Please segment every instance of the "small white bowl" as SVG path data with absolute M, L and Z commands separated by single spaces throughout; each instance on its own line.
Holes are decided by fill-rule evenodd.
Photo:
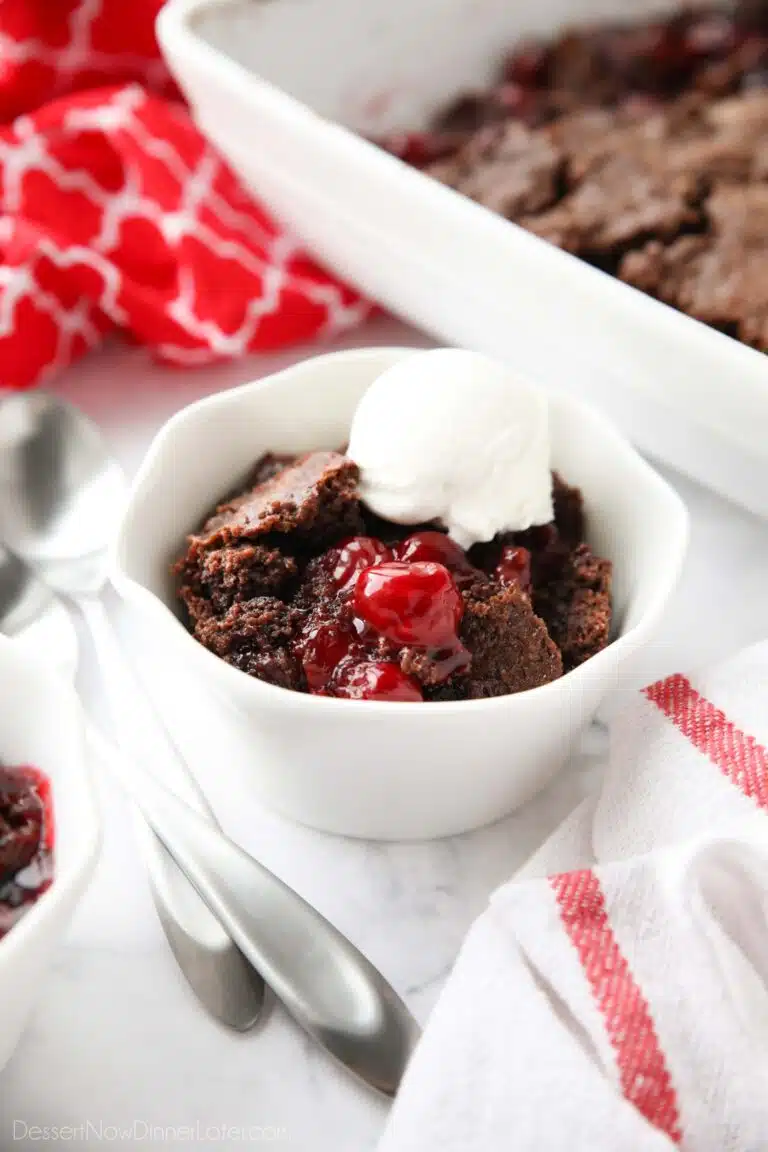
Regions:
M 394 704 L 313 697 L 267 685 L 226 664 L 195 641 L 183 625 L 170 566 L 183 550 L 186 533 L 195 529 L 220 496 L 243 478 L 263 451 L 298 452 L 345 444 L 356 403 L 373 379 L 412 349 L 370 349 L 316 357 L 263 380 L 212 397 L 182 410 L 158 433 L 134 485 L 117 544 L 115 578 L 120 590 L 143 618 L 157 644 L 157 656 L 184 666 L 220 709 L 220 721 L 236 728 L 220 770 L 231 773 L 232 787 L 243 789 L 291 818 L 325 831 L 378 839 L 425 839 L 458 833 L 490 823 L 526 801 L 553 777 L 606 697 L 642 683 L 641 656 L 677 580 L 687 544 L 687 512 L 677 496 L 602 417 L 566 396 L 550 398 L 554 466 L 584 490 L 590 540 L 597 552 L 614 560 L 616 639 L 608 648 L 560 680 L 518 695 L 460 703 Z M 161 676 L 155 688 L 170 704 L 173 685 Z
M 43 771 L 51 781 L 55 832 L 53 884 L 0 941 L 0 1070 L 15 1049 L 56 948 L 63 937 L 72 912 L 96 864 L 100 841 L 100 821 L 87 763 L 79 707 L 70 684 L 13 641 L 0 636 L 0 686 L 3 702 L 0 718 L 0 760 L 9 766 L 29 764 Z

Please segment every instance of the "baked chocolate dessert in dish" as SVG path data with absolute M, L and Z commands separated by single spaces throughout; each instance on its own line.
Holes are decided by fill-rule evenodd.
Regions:
M 50 783 L 42 773 L 31 767 L 7 767 L 0 764 L 0 940 L 52 883 L 53 824 Z
M 360 499 L 358 466 L 339 451 L 317 451 L 295 458 L 267 455 L 259 460 L 245 489 L 221 505 L 189 540 L 186 553 L 176 566 L 190 628 L 197 640 L 230 664 L 257 678 L 294 691 L 345 698 L 399 701 L 458 701 L 515 693 L 550 682 L 594 655 L 609 642 L 611 563 L 594 555 L 586 542 L 582 493 L 556 474 L 552 475 L 554 520 L 522 531 L 500 534 L 465 551 L 435 524 L 402 525 L 373 514 Z
M 521 45 L 504 62 L 497 84 L 487 91 L 465 94 L 439 117 L 432 132 L 393 137 L 383 145 L 459 192 L 551 242 L 699 320 L 762 351 L 768 351 L 768 2 L 746 0 L 735 7 L 685 10 L 675 17 L 638 26 L 597 27 L 569 32 L 554 41 Z

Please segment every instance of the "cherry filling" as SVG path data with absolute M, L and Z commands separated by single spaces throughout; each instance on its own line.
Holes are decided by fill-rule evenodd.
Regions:
M 297 653 L 300 657 L 309 688 L 316 691 L 326 687 L 335 669 L 359 642 L 357 635 L 338 622 L 329 621 L 312 628 L 302 639 L 297 647 Z
M 50 885 L 52 880 L 53 825 L 50 783 L 42 773 L 31 767 L 11 768 L 0 766 L 0 939 Z
M 768 86 L 768 24 L 763 3 L 746 0 L 731 15 L 715 12 L 686 12 L 643 27 L 610 26 L 589 37 L 575 35 L 552 45 L 544 42 L 525 42 L 507 57 L 496 86 L 459 99 L 438 120 L 433 131 L 395 133 L 379 141 L 380 145 L 412 166 L 423 168 L 456 153 L 471 134 L 500 119 L 518 119 L 533 126 L 548 121 L 562 112 L 562 99 L 577 82 L 576 76 L 589 77 L 590 66 L 598 68 L 608 91 L 614 90 L 616 100 L 639 112 L 653 106 L 657 98 L 678 92 L 701 72 L 704 80 L 713 66 L 733 59 L 733 84 L 744 88 Z
M 463 587 L 483 576 L 470 562 L 464 550 L 448 536 L 440 532 L 428 530 L 413 534 L 394 547 L 394 559 L 405 563 L 430 562 L 441 564 L 449 570 L 457 587 Z
M 379 633 L 395 643 L 435 649 L 452 646 L 457 637 L 457 631 L 463 612 L 463 602 L 451 574 L 444 565 L 432 562 L 409 563 L 394 561 L 367 568 L 359 577 L 355 585 L 353 599 L 357 615 L 372 625 Z
M 417 682 L 403 672 L 397 664 L 390 662 L 368 660 L 356 663 L 353 659 L 343 660 L 336 671 L 332 680 L 333 694 L 343 698 L 399 702 L 419 702 L 423 700 L 422 692 Z
M 441 532 L 417 532 L 391 549 L 374 537 L 351 537 L 328 551 L 321 565 L 330 578 L 331 590 L 313 613 L 292 651 L 302 665 L 310 693 L 358 699 L 405 701 L 424 699 L 418 682 L 400 669 L 400 648 L 418 649 L 428 658 L 430 681 L 440 682 L 470 666 L 470 655 L 457 636 L 465 605 L 457 585 L 467 585 L 484 576 L 471 565 L 462 549 Z
M 495 569 L 495 576 L 503 586 L 514 584 L 518 585 L 526 594 L 530 594 L 532 586 L 531 573 L 531 554 L 526 548 L 512 545 L 504 545 L 500 559 Z
M 431 662 L 433 679 L 438 682 L 469 666 L 470 655 L 459 639 L 458 632 L 464 609 L 462 597 L 451 574 L 443 564 L 426 561 L 407 562 L 395 561 L 372 567 L 361 574 L 355 586 L 353 597 L 356 614 L 388 640 L 399 645 L 425 649 Z
M 373 537 L 357 536 L 343 541 L 328 553 L 328 557 L 333 582 L 338 591 L 343 591 L 352 587 L 362 571 L 374 565 L 392 559 L 392 551 L 380 541 Z

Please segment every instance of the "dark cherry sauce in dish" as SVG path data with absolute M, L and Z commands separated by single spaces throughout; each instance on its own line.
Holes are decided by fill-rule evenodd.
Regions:
M 53 879 L 54 824 L 50 781 L 40 770 L 29 766 L 11 767 L 0 764 L 0 940 L 50 886 Z

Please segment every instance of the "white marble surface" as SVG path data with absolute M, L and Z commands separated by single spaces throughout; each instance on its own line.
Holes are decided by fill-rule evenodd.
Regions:
M 99 781 L 107 836 L 98 874 L 80 908 L 15 1057 L 0 1077 L 0 1150 L 36 1145 L 26 1125 L 72 1126 L 60 1139 L 75 1150 L 102 1143 L 138 1148 L 191 1147 L 203 1149 L 272 1144 L 306 1152 L 362 1152 L 375 1146 L 387 1106 L 336 1070 L 276 1008 L 254 1034 L 236 1037 L 215 1026 L 198 1008 L 180 978 L 165 945 L 144 880 L 124 802 L 109 781 Z M 600 740 L 594 740 L 554 786 L 527 809 L 490 829 L 438 844 L 384 846 L 343 841 L 289 825 L 266 812 L 235 804 L 215 772 L 204 783 L 226 828 L 326 913 L 384 970 L 424 1021 L 470 923 L 483 907 L 491 889 L 508 877 L 597 777 Z M 691 558 L 658 647 L 658 672 L 687 667 L 768 635 L 768 603 L 764 576 L 768 563 L 768 526 L 681 478 L 671 476 L 692 511 Z M 205 393 L 276 369 L 299 352 L 189 373 L 172 372 L 149 364 L 142 350 L 112 346 L 69 371 L 55 387 L 100 422 L 109 441 L 129 472 L 134 471 L 155 429 L 179 406 Z M 346 343 L 422 343 L 420 336 L 392 322 L 380 319 Z M 86 652 L 81 684 L 92 708 L 102 708 L 93 668 Z

